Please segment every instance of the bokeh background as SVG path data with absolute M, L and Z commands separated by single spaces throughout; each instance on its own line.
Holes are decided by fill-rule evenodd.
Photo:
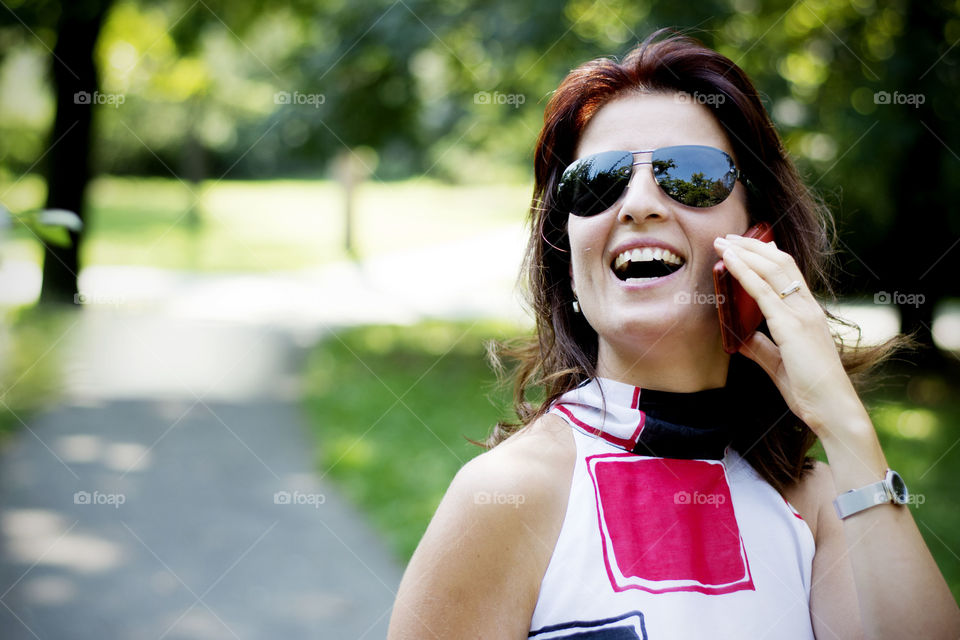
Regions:
M 567 1 L 359 0 L 5 0 L 0 7 L 0 515 L 0 621 L 6 637 L 288 637 L 382 637 L 399 576 L 451 478 L 498 419 L 509 417 L 509 395 L 484 360 L 488 343 L 528 333 L 531 325 L 515 290 L 532 182 L 532 151 L 550 93 L 573 66 L 597 56 L 621 55 L 656 28 L 673 25 L 730 57 L 753 78 L 788 150 L 809 184 L 835 212 L 841 261 L 833 310 L 859 324 L 868 343 L 908 331 L 921 347 L 894 360 L 864 395 L 891 464 L 917 493 L 914 516 L 955 595 L 960 597 L 960 400 L 960 247 L 960 1 L 856 0 Z

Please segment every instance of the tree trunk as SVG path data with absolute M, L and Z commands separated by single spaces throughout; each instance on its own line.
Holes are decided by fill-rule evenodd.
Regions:
M 889 293 L 897 297 L 891 300 L 901 312 L 901 331 L 914 335 L 922 349 L 912 358 L 922 365 L 935 367 L 943 363 L 944 357 L 934 345 L 932 331 L 934 305 L 955 290 L 955 277 L 960 247 L 953 247 L 955 239 L 949 227 L 953 204 L 947 196 L 948 191 L 942 183 L 944 161 L 948 152 L 937 136 L 943 136 L 943 121 L 933 108 L 934 84 L 938 81 L 935 73 L 929 71 L 930 60 L 936 60 L 939 55 L 935 40 L 922 50 L 925 55 L 911 56 L 912 68 L 902 69 L 899 75 L 900 85 L 891 88 L 907 94 L 925 97 L 921 105 L 914 107 L 903 105 L 896 108 L 909 109 L 913 121 L 913 142 L 893 159 L 897 163 L 899 180 L 895 192 L 897 211 L 894 225 L 886 246 L 884 265 L 885 279 L 890 285 Z M 910 3 L 904 42 L 920 42 L 941 28 L 943 17 L 934 5 L 926 3 Z
M 100 100 L 98 76 L 93 57 L 95 45 L 111 0 L 74 0 L 61 4 L 52 64 L 56 101 L 56 113 L 47 156 L 47 208 L 63 208 L 74 212 L 86 222 L 84 195 L 90 176 L 93 106 Z M 70 247 L 59 247 L 45 243 L 45 254 L 40 303 L 74 303 L 78 290 L 79 252 L 82 233 L 71 233 Z

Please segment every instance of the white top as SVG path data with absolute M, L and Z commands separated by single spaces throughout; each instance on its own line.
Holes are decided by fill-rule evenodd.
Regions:
M 562 396 L 550 410 L 572 425 L 577 454 L 563 526 L 541 585 L 531 624 L 530 638 L 627 639 L 751 638 L 813 639 L 809 605 L 814 542 L 811 531 L 795 509 L 731 447 L 727 447 L 722 460 L 696 460 L 642 456 L 630 452 L 643 428 L 644 414 L 637 407 L 639 388 L 606 379 L 596 379 Z M 607 411 L 602 413 L 599 390 L 602 385 Z

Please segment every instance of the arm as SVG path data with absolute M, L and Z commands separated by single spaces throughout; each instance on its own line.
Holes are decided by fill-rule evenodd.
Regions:
M 817 510 L 816 547 L 812 573 L 811 618 L 817 638 L 872 638 L 881 637 L 954 638 L 957 609 L 950 592 L 921 537 L 906 506 L 885 505 L 872 508 L 840 521 L 833 506 L 833 500 L 841 490 L 837 479 L 839 462 L 833 465 L 818 463 L 810 479 L 810 491 Z M 869 521 L 861 516 L 873 515 L 880 516 Z
M 541 582 L 562 524 L 573 465 L 573 453 L 537 437 L 516 437 L 469 462 L 457 473 L 405 572 L 395 602 L 388 635 L 389 640 L 432 638 L 526 638 Z
M 812 583 L 810 597 L 810 616 L 815 635 L 819 640 L 844 640 L 863 639 L 864 635 L 857 597 L 857 589 L 841 522 L 833 510 L 834 484 L 829 465 L 817 461 L 813 470 L 801 481 L 804 486 L 803 492 L 809 496 L 802 500 L 807 506 L 814 531 L 816 549 L 812 566 Z
M 821 440 L 830 463 L 830 474 L 822 500 L 819 517 L 830 530 L 829 537 L 835 545 L 846 549 L 856 588 L 864 632 L 868 638 L 957 638 L 960 634 L 960 611 L 915 523 L 909 507 L 890 504 L 873 507 L 840 521 L 833 507 L 833 499 L 840 493 L 875 482 L 883 477 L 887 464 L 869 417 L 860 405 L 860 414 L 837 418 L 857 427 L 848 437 L 829 436 Z M 838 424 L 833 431 L 841 432 Z
M 839 493 L 879 481 L 888 467 L 870 419 L 843 368 L 822 309 L 806 286 L 782 299 L 778 293 L 793 281 L 804 280 L 792 257 L 766 242 L 735 236 L 717 240 L 716 247 L 730 271 L 760 306 L 773 339 L 755 332 L 740 351 L 761 366 L 777 386 L 791 410 L 819 436 L 828 459 L 832 483 L 820 482 L 819 491 L 818 553 L 835 560 L 835 569 L 815 561 L 811 610 L 816 625 L 828 638 L 832 629 L 848 630 L 851 623 L 836 602 L 850 602 L 850 574 L 860 613 L 862 632 L 867 638 L 960 638 L 960 610 L 925 544 L 908 509 L 892 505 L 877 506 L 840 521 L 833 509 L 833 500 Z M 849 571 L 840 570 L 848 562 Z

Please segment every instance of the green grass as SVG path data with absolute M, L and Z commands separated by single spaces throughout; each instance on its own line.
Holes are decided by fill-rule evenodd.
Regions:
M 501 416 L 508 399 L 495 391 L 495 377 L 484 362 L 484 340 L 508 335 L 513 328 L 489 323 L 457 324 L 430 322 L 413 327 L 373 327 L 344 330 L 315 349 L 309 358 L 305 382 L 308 393 L 306 403 L 317 441 L 317 463 L 321 474 L 335 481 L 352 501 L 365 509 L 399 558 L 409 559 L 454 474 L 466 461 L 483 451 L 464 438 L 483 440 Z
M 4 312 L 6 317 L 0 317 L 0 446 L 6 442 L 11 434 L 19 430 L 32 414 L 56 402 L 62 387 L 62 337 L 69 331 L 78 319 L 79 311 L 67 309 L 57 310 L 24 307 Z
M 307 409 L 316 435 L 319 472 L 336 482 L 369 516 L 402 561 L 408 560 L 454 474 L 464 462 L 482 451 L 463 438 L 484 439 L 495 420 L 507 416 L 508 399 L 501 392 L 488 397 L 496 380 L 483 359 L 483 340 L 509 334 L 509 326 L 429 323 L 411 327 L 374 327 L 346 330 L 320 344 L 312 353 L 307 368 Z M 960 599 L 960 520 L 957 491 L 960 462 L 960 385 L 938 376 L 913 373 L 910 378 L 891 378 L 887 385 L 866 395 L 888 462 L 903 475 L 913 493 L 924 497 L 924 503 L 912 508 L 919 527 L 956 597 Z
M 88 192 L 90 207 L 87 234 L 81 253 L 82 265 L 138 265 L 204 271 L 268 271 L 306 268 L 348 258 L 344 245 L 343 191 L 331 181 L 212 181 L 189 186 L 173 179 L 104 177 L 93 181 Z M 424 179 L 392 183 L 365 183 L 358 188 L 355 201 L 355 248 L 360 257 L 458 240 L 523 220 L 531 189 L 527 185 L 451 186 Z M 0 201 L 16 212 L 41 206 L 46 195 L 43 181 L 29 176 L 18 184 L 0 182 Z M 40 263 L 40 246 L 25 228 L 11 232 L 5 255 Z M 197 211 L 197 224 L 191 223 L 191 210 Z

